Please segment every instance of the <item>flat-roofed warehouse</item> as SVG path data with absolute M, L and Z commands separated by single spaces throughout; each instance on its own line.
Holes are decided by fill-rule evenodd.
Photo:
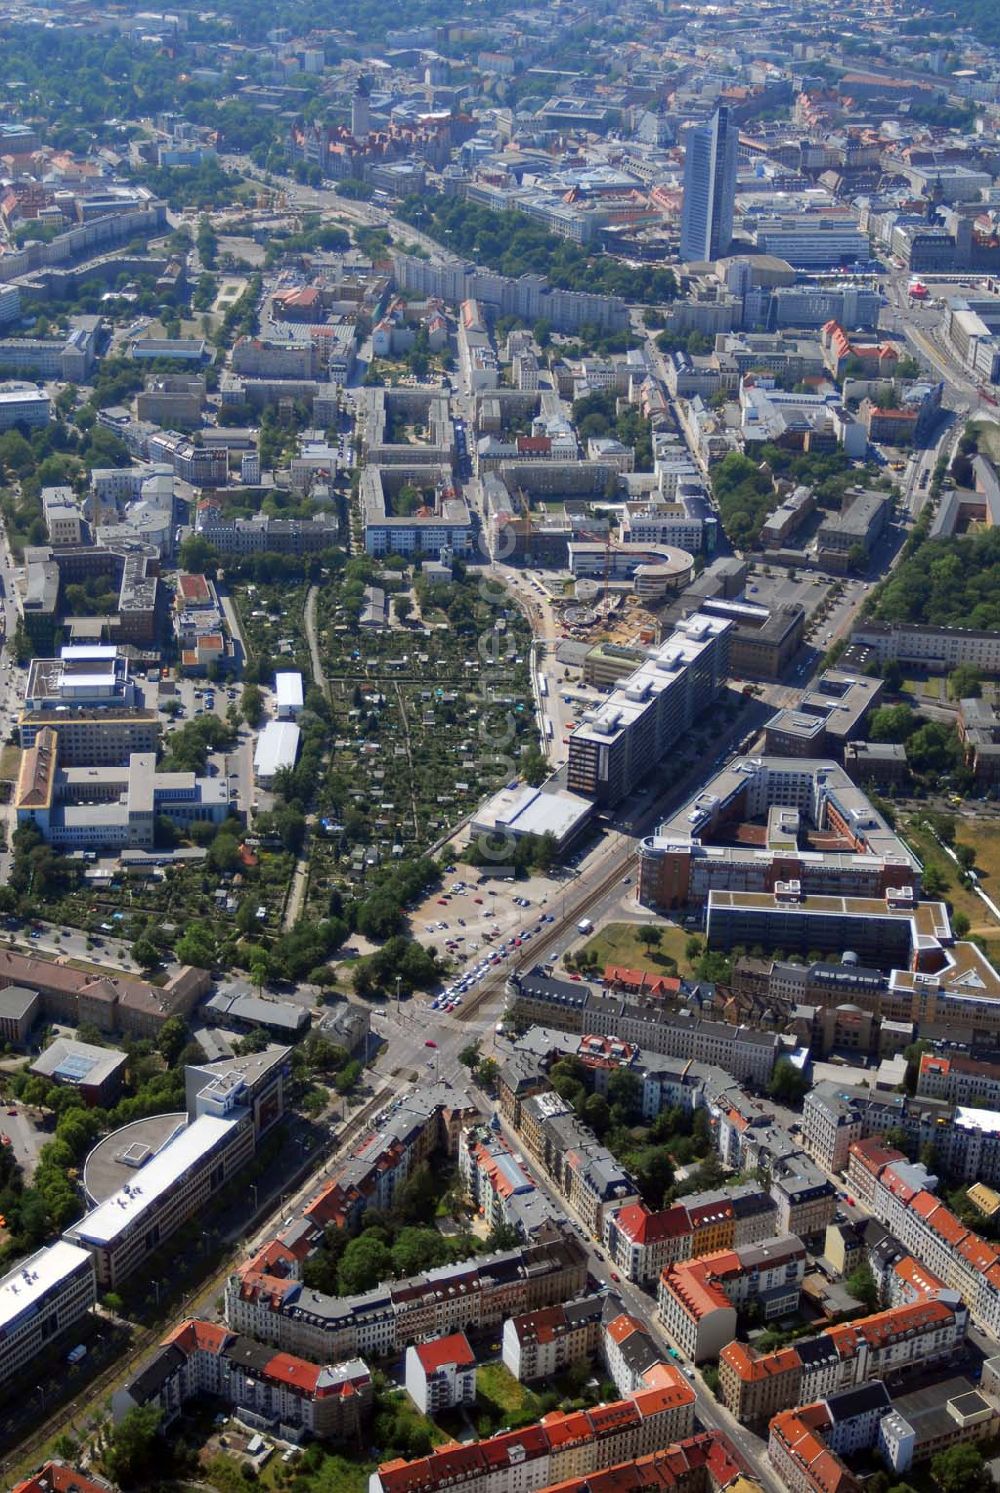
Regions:
M 254 757 L 254 771 L 257 782 L 263 787 L 272 783 L 277 773 L 283 769 L 294 767 L 298 756 L 301 734 L 299 726 L 289 721 L 269 721 L 260 734 Z

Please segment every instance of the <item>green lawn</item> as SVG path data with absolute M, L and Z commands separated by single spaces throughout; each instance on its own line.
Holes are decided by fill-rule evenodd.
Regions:
M 501 1362 L 491 1362 L 480 1367 L 477 1372 L 477 1398 L 504 1415 L 526 1412 L 541 1414 L 540 1402 L 537 1395 L 528 1387 L 515 1379 Z
M 646 923 L 619 923 L 610 923 L 571 952 L 578 955 L 583 951 L 602 968 L 609 963 L 632 968 L 642 968 L 669 976 L 692 976 L 695 971 L 684 953 L 690 935 L 675 924 L 661 922 L 652 925 L 661 937 L 656 946 L 645 944 L 640 936 L 650 925 Z

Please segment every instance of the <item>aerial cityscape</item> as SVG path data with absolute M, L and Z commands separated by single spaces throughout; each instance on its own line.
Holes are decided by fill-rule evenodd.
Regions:
M 139 9 L 116 0 L 7 0 L 0 16 L 0 1493 L 966 1493 L 1000 1485 L 1000 539 L 1000 152 L 1000 9 L 993 0 L 693 4 L 686 0 L 468 0 Z

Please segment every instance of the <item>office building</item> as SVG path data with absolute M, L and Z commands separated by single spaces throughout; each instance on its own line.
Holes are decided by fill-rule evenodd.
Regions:
M 87 1105 L 93 1107 L 110 1108 L 120 1095 L 124 1079 L 127 1056 L 120 1051 L 62 1037 L 56 1037 L 31 1064 L 30 1071 L 57 1086 L 73 1087 L 79 1092 Z
M 877 622 L 865 619 L 853 627 L 851 638 L 852 648 L 868 649 L 868 658 L 880 665 L 894 659 L 904 665 L 914 665 L 932 672 L 949 672 L 961 664 L 970 664 L 988 677 L 1000 673 L 1000 632 L 926 624 Z
M 571 791 L 611 807 L 620 802 L 653 770 L 674 743 L 714 701 L 727 678 L 732 622 L 698 612 L 678 623 L 670 636 L 598 706 L 586 712 L 570 739 L 566 784 Z
M 54 727 L 43 727 L 23 754 L 13 802 L 18 826 L 32 824 L 49 844 L 64 850 L 83 849 L 115 852 L 127 848 L 153 849 L 157 819 L 163 817 L 185 830 L 195 823 L 221 824 L 230 812 L 229 786 L 223 777 L 198 777 L 192 772 L 156 772 L 154 753 L 132 753 L 127 766 L 74 766 L 61 763 L 60 734 Z
M 154 1037 L 170 1016 L 188 1016 L 199 998 L 211 988 L 209 972 L 188 965 L 169 977 L 163 986 L 153 985 L 139 977 L 110 970 L 105 976 L 77 969 L 65 962 L 0 948 L 0 992 L 10 986 L 38 993 L 41 1002 L 40 1013 L 43 1020 L 75 1027 L 91 1022 L 104 1032 Z M 17 998 L 17 1008 L 21 1010 L 22 998 Z
M 877 707 L 884 689 L 883 680 L 830 668 L 805 692 L 798 705 L 779 710 L 765 723 L 765 752 L 774 756 L 844 759 L 846 745 L 862 735 L 868 716 Z M 854 782 L 865 781 L 851 773 Z
M 33 427 L 46 425 L 51 417 L 51 401 L 47 393 L 32 383 L 10 381 L 0 383 L 0 432 L 18 425 Z
M 681 259 L 689 262 L 714 261 L 726 254 L 732 241 L 737 162 L 738 124 L 727 107 L 720 107 L 710 121 L 689 129 L 685 143 L 684 184 L 680 246 Z
M 256 1135 L 246 1108 L 236 1105 L 234 1096 L 226 1110 L 218 1114 L 203 1114 L 183 1128 L 143 1166 L 138 1156 L 136 1177 L 68 1228 L 64 1238 L 90 1252 L 102 1288 L 115 1288 L 189 1219 L 206 1207 L 214 1194 L 224 1188 L 253 1155 Z
M 755 894 L 789 904 L 815 896 L 887 898 L 897 888 L 899 906 L 910 891 L 915 906 L 921 866 L 912 853 L 838 763 L 820 759 L 769 756 L 733 759 L 672 817 L 640 844 L 638 900 L 646 905 L 665 909 L 716 902 L 719 931 L 724 923 L 722 894 Z M 766 833 L 739 838 L 740 825 L 766 821 Z M 810 848 L 822 834 L 826 849 Z M 825 942 L 808 946 L 825 950 L 836 945 Z
M 27 1380 L 29 1363 L 44 1348 L 64 1335 L 89 1312 L 96 1302 L 96 1283 L 93 1259 L 88 1252 L 63 1239 L 19 1261 L 0 1281 L 0 1385 L 9 1385 L 13 1379 L 22 1389 Z

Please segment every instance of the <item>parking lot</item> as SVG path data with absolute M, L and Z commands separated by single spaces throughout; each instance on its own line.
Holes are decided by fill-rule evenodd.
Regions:
M 746 601 L 773 609 L 782 606 L 798 604 L 804 608 L 807 615 L 816 609 L 827 593 L 832 583 L 829 577 L 811 571 L 801 572 L 790 572 L 783 567 L 768 566 L 766 559 L 753 565 L 749 573 L 746 588 Z M 764 573 L 770 568 L 771 575 Z
M 459 863 L 445 873 L 442 887 L 411 912 L 410 921 L 411 934 L 423 944 L 454 963 L 455 974 L 446 987 L 463 997 L 487 970 L 509 959 L 517 962 L 524 959 L 544 917 L 546 924 L 559 909 L 560 898 L 572 879 L 535 876 L 514 882 L 496 881 L 485 875 L 481 882 L 479 871 Z M 475 979 L 468 978 L 478 966 L 481 974 Z M 464 989 L 456 989 L 465 980 Z

